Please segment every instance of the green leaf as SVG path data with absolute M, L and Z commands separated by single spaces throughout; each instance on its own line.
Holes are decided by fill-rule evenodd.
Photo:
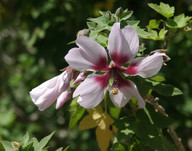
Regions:
M 22 146 L 23 145 L 26 145 L 27 144 L 29 140 L 29 136 L 28 131 L 23 137 L 20 142 Z
M 132 146 L 132 150 L 138 151 L 143 150 L 140 148 L 147 148 L 142 151 L 146 151 L 145 150 L 153 151 L 151 150 L 165 151 L 169 151 L 163 143 L 162 137 L 165 138 L 160 128 L 163 128 L 167 126 L 173 121 L 169 119 L 170 118 L 164 116 L 159 113 L 155 112 L 155 111 L 152 105 L 148 104 L 147 105 L 146 109 L 148 113 L 147 113 L 143 110 L 138 110 L 134 116 L 128 115 L 130 116 L 123 117 L 116 121 L 115 124 L 118 128 L 117 138 L 117 142 L 128 147 Z
M 133 11 L 131 11 L 125 10 L 120 17 L 119 21 L 125 20 L 125 21 L 131 17 L 133 13 Z
M 148 24 L 147 28 L 155 29 L 158 29 L 159 27 L 159 25 L 161 21 L 159 20 L 152 19 L 151 21 L 150 19 L 149 26 Z
M 109 111 L 110 114 L 114 119 L 118 119 L 120 114 L 121 110 L 120 108 L 110 106 Z
M 11 108 L 10 110 L 4 111 L 5 112 L 0 111 L 0 120 L 1 118 L 0 126 L 6 126 L 4 127 L 8 126 L 13 123 L 16 117 L 14 112 Z
M 156 76 L 151 78 L 153 81 L 160 82 L 164 82 L 166 79 L 164 77 L 160 76 Z
M 150 36 L 151 36 L 153 35 L 149 32 L 145 31 L 145 29 L 143 29 L 137 26 L 138 27 L 134 27 L 136 31 L 140 38 L 142 38 L 146 39 Z
M 33 143 L 33 142 L 29 143 L 28 145 L 24 147 L 22 151 L 33 151 L 34 150 Z
M 160 94 L 160 95 L 167 96 L 174 96 L 183 94 L 182 91 L 175 87 L 169 84 L 165 84 L 158 82 L 153 81 L 148 79 L 144 79 L 138 76 L 134 76 L 136 77 L 130 77 L 130 79 L 134 81 L 137 86 L 139 90 L 139 91 L 143 96 L 147 94 L 150 89 L 151 89 Z
M 60 148 L 55 151 L 67 151 L 68 151 L 70 146 L 68 146 L 63 150 L 63 147 Z
M 104 47 L 107 47 L 107 43 L 108 39 L 107 37 L 101 34 L 99 34 L 97 38 L 97 42 Z
M 164 150 L 165 151 L 178 151 L 176 147 L 169 141 L 171 140 L 168 140 L 165 136 L 161 135 L 161 140 Z
M 165 36 L 168 31 L 169 30 L 165 30 L 164 28 L 160 30 L 158 40 L 164 40 L 165 38 Z
M 66 44 L 68 45 L 77 43 L 76 42 L 76 41 L 72 41 L 68 43 Z
M 52 132 L 51 134 L 45 137 L 39 142 L 37 146 L 34 146 L 34 147 L 36 151 L 40 151 L 46 146 L 48 142 L 51 138 L 55 132 Z
M 89 29 L 93 29 L 97 27 L 95 26 L 98 25 L 94 22 L 87 22 L 87 25 Z
M 162 2 L 161 1 L 160 5 L 155 4 L 151 3 L 148 4 L 149 6 L 150 7 L 160 14 L 167 18 L 172 17 L 174 14 L 175 8 L 174 7 L 170 7 L 169 5 Z
M 16 149 L 11 142 L 5 141 L 1 141 L 1 143 L 3 146 L 5 150 L 5 151 L 9 151 L 14 150 Z
M 99 16 L 101 17 L 93 18 L 89 18 L 88 20 L 98 24 L 99 25 L 107 25 L 107 24 L 109 20 L 109 19 L 104 16 Z
M 125 131 L 123 132 L 126 136 L 126 132 L 129 130 L 131 130 L 131 132 L 136 134 L 137 136 L 141 138 L 141 142 L 145 145 L 143 146 L 147 146 L 155 150 L 163 151 L 161 142 L 157 128 L 152 125 L 146 117 L 144 119 L 145 114 L 142 112 L 143 115 L 137 116 L 138 120 L 129 121 L 131 120 L 127 117 L 124 117 L 124 120 L 120 122 L 125 122 L 125 126 L 127 131 Z M 132 133 L 127 133 L 131 138 L 133 136 L 129 135 Z M 120 131 L 122 132 L 122 130 Z
M 173 123 L 175 121 L 172 119 L 173 118 L 167 117 L 158 112 L 156 112 L 153 106 L 149 104 L 146 105 L 146 110 L 147 110 L 149 114 L 148 114 L 150 117 L 155 127 L 156 126 L 158 128 L 165 128 Z
M 174 19 L 168 19 L 166 23 L 166 26 L 170 28 L 182 28 L 186 26 L 188 21 L 192 19 L 192 17 L 188 17 L 187 15 L 186 18 L 184 14 L 180 14 L 182 15 L 175 16 Z
M 60 148 L 55 151 L 63 151 L 63 147 Z
M 164 28 L 159 31 L 159 34 L 157 31 L 150 28 L 148 28 L 148 32 L 152 34 L 151 35 L 146 37 L 147 39 L 160 40 L 164 40 L 165 38 L 165 36 L 168 31 L 164 29 Z
M 89 36 L 91 38 L 94 40 L 96 40 L 97 36 L 98 36 L 98 32 L 93 30 L 91 30 Z
M 64 150 L 64 151 L 68 151 L 70 147 L 71 146 L 67 146 Z
M 147 49 L 143 46 L 139 46 L 139 52 L 142 52 Z
M 132 21 L 128 20 L 127 23 L 127 25 L 134 26 L 132 27 L 137 27 L 140 22 L 141 21 Z
M 71 112 L 72 112 L 69 124 L 69 128 L 72 129 L 76 126 L 78 121 L 80 120 L 83 115 L 85 111 L 85 108 L 82 107 L 76 102 L 78 97 L 77 97 L 74 99 L 73 100 L 71 104 Z

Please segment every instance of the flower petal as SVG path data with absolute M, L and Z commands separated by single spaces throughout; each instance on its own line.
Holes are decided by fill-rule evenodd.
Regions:
M 132 54 L 132 57 L 135 57 L 137 55 L 139 48 L 139 38 L 135 29 L 132 27 L 128 25 L 129 26 L 125 26 L 122 30 L 122 32 L 129 46 L 130 50 Z
M 128 62 L 131 57 L 132 59 L 132 54 L 129 46 L 123 34 L 121 29 L 120 28 L 120 23 L 115 23 L 113 26 L 111 31 L 109 35 L 108 44 L 108 48 L 111 59 L 115 62 L 116 66 L 120 66 L 119 67 L 123 65 L 127 62 Z
M 75 80 L 74 79 L 73 85 L 79 84 L 78 83 L 83 81 L 84 80 L 86 76 L 85 75 L 85 71 L 81 71 Z
M 139 57 L 133 60 L 129 67 L 128 68 L 125 72 L 125 73 L 130 74 L 130 71 L 134 69 L 134 73 L 133 71 L 131 75 L 140 75 L 142 77 L 147 78 L 153 76 L 158 73 L 162 66 L 163 62 L 163 56 L 166 56 L 165 53 L 161 53 L 157 52 L 153 54 L 153 55 L 145 57 Z
M 56 109 L 58 109 L 70 98 L 71 94 L 71 90 L 69 87 L 66 91 L 62 92 L 60 96 L 57 98 Z
M 79 85 L 73 94 L 73 97 L 80 95 L 77 101 L 79 104 L 85 108 L 91 108 L 95 107 L 103 100 L 106 90 L 108 86 L 109 75 L 107 74 L 103 75 L 99 75 L 91 74 Z
M 43 111 L 44 110 L 50 106 L 60 95 L 63 91 L 64 91 L 69 87 L 69 83 L 71 79 L 72 73 L 67 73 L 67 71 L 66 71 L 61 74 L 43 83 L 37 87 L 31 90 L 30 93 L 31 98 L 34 104 L 38 106 L 39 110 Z
M 65 57 L 65 59 L 69 64 L 72 67 L 80 71 L 83 70 L 90 69 L 98 71 L 105 70 L 109 69 L 108 68 L 107 61 L 107 54 L 104 48 L 105 47 L 103 47 L 93 40 L 85 36 L 81 36 L 76 40 L 76 44 L 80 47 L 78 48 L 72 48 Z
M 125 82 L 128 84 L 124 85 L 126 84 L 122 85 L 119 89 L 119 92 L 116 94 L 115 95 L 110 92 L 109 94 L 111 99 L 115 106 L 121 108 L 125 106 L 132 97 L 134 97 L 138 100 L 138 104 L 140 108 L 143 108 L 145 106 L 145 102 L 144 101 L 140 95 L 135 84 L 133 82 L 129 81 Z

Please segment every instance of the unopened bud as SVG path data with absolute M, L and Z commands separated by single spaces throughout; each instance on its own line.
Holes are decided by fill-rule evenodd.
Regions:
M 118 16 L 121 16 L 124 10 L 122 10 L 124 9 L 120 7 L 116 10 L 115 14 Z
M 82 29 L 84 30 L 80 30 L 77 34 L 77 38 L 81 37 L 82 36 L 89 36 L 90 29 Z
M 111 16 L 111 21 L 116 21 L 116 17 L 115 19 L 114 15 Z
M 107 11 L 105 15 L 105 17 L 107 17 L 110 21 L 111 19 L 111 17 L 112 15 L 110 11 Z
M 17 142 L 13 142 L 14 146 L 17 148 L 19 148 L 20 144 Z

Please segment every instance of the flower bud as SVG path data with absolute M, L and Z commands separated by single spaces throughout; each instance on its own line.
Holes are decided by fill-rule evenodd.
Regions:
M 107 11 L 105 15 L 105 17 L 106 17 L 110 20 L 112 15 L 110 11 Z
M 89 36 L 90 29 L 82 29 L 84 30 L 80 30 L 77 34 L 77 38 L 79 38 L 81 36 Z
M 20 144 L 17 142 L 13 142 L 13 145 L 17 148 L 19 148 Z
M 120 16 L 121 16 L 124 10 L 120 7 L 116 10 L 115 14 L 119 17 Z

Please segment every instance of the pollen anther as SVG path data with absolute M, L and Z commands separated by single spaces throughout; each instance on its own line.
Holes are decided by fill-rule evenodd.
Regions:
M 111 94 L 113 95 L 117 95 L 119 93 L 119 89 L 116 87 L 115 87 L 111 89 Z

